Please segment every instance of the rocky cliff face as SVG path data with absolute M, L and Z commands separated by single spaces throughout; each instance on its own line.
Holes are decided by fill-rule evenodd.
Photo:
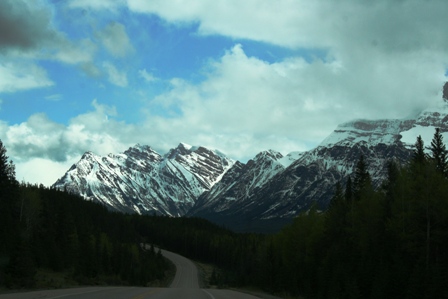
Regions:
M 221 181 L 216 184 L 211 190 L 202 194 L 198 199 L 194 207 L 190 210 L 188 214 L 197 216 L 211 214 L 231 209 L 237 204 L 250 199 L 250 195 L 255 192 L 268 182 L 278 173 L 283 171 L 295 158 L 285 157 L 280 153 L 272 150 L 259 153 L 255 158 L 250 160 L 245 164 L 239 163 L 235 163 L 231 169 L 225 174 Z

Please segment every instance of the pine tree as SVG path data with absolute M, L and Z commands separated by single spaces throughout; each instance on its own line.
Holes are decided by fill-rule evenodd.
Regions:
M 420 134 L 417 138 L 415 145 L 415 147 L 412 158 L 412 161 L 420 165 L 424 163 L 426 159 L 426 156 L 424 150 L 424 143 Z
M 397 190 L 398 180 L 400 175 L 400 171 L 398 166 L 396 162 L 394 161 L 389 161 L 387 167 L 387 179 L 383 184 L 383 189 L 385 192 L 386 197 L 385 206 L 386 217 L 391 217 L 391 206 L 393 202 L 397 199 L 397 195 L 398 191 Z
M 432 158 L 436 166 L 437 170 L 441 172 L 443 175 L 447 175 L 447 152 L 446 147 L 443 142 L 443 136 L 442 136 L 439 128 L 437 128 L 432 141 L 431 146 Z
M 369 187 L 371 187 L 371 178 L 369 173 L 367 169 L 367 164 L 363 155 L 361 155 L 357 163 L 355 171 L 355 175 L 353 187 L 353 191 L 354 199 L 356 200 L 360 200 L 362 191 Z
M 346 186 L 344 195 L 346 202 L 351 202 L 353 198 L 353 190 L 351 177 L 349 176 L 346 183 Z
M 335 186 L 335 193 L 330 202 L 330 208 L 333 206 L 337 205 L 343 202 L 344 198 L 344 194 L 341 185 L 342 184 L 338 181 Z
M 0 139 L 0 201 L 9 200 L 18 190 L 18 183 L 15 178 L 15 167 L 12 161 L 6 156 L 7 151 Z
M 7 155 L 6 156 L 7 151 L 3 144 L 1 140 L 0 141 L 0 184 L 3 186 L 9 184 L 17 183 L 15 179 L 15 168 L 13 163 L 9 159 Z
M 7 253 L 10 251 L 18 236 L 18 225 L 19 225 L 16 201 L 18 197 L 19 187 L 18 183 L 15 178 L 15 168 L 13 163 L 9 159 L 7 155 L 6 156 L 7 151 L 0 139 L 0 215 L 1 213 L 0 222 L 0 256 L 2 252 Z

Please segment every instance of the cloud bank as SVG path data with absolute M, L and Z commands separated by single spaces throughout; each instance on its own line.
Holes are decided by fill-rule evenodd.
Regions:
M 68 3 L 69 9 L 88 9 L 118 17 L 123 11 L 130 15 L 156 16 L 174 28 L 196 28 L 194 34 L 202 38 L 221 36 L 235 40 L 234 46 L 224 49 L 220 57 L 204 58 L 200 82 L 174 77 L 164 81 L 147 71 L 151 66 L 119 68 L 116 59 L 125 59 L 139 54 L 126 23 L 121 19 L 96 28 L 93 35 L 74 40 L 54 27 L 52 10 L 47 6 L 38 6 L 36 1 L 2 1 L 0 8 L 0 93 L 8 93 L 35 88 L 53 86 L 56 81 L 35 61 L 50 60 L 68 64 L 75 64 L 91 78 L 106 78 L 113 86 L 146 91 L 156 84 L 165 84 L 167 88 L 155 96 L 123 100 L 139 102 L 143 116 L 138 123 L 119 121 L 121 112 L 103 98 L 92 102 L 93 110 L 74 117 L 65 124 L 56 123 L 43 114 L 34 114 L 21 124 L 0 123 L 0 133 L 11 154 L 22 169 L 27 165 L 42 165 L 46 160 L 54 169 L 71 162 L 87 150 L 102 154 L 121 151 L 138 142 L 149 144 L 162 153 L 180 142 L 217 148 L 234 158 L 244 161 L 261 151 L 272 148 L 286 154 L 291 151 L 307 150 L 319 144 L 338 124 L 356 118 L 403 118 L 441 100 L 441 90 L 448 66 L 448 36 L 448 6 L 445 0 L 360 1 L 356 0 L 328 1 L 289 0 L 205 1 L 166 1 L 158 0 L 96 1 L 74 0 Z M 269 62 L 258 57 L 249 55 L 245 45 L 246 41 L 284 48 L 296 54 Z M 322 53 L 306 60 L 301 52 L 313 53 Z M 95 59 L 95 54 L 105 50 L 108 56 Z M 11 28 L 11 24 L 21 24 L 16 28 Z

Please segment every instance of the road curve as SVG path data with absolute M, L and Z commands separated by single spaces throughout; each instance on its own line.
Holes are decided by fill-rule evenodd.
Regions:
M 169 288 L 182 288 L 189 289 L 187 288 L 198 289 L 199 287 L 198 272 L 197 268 L 194 263 L 190 260 L 184 257 L 174 253 L 162 249 L 162 255 L 169 259 L 175 264 L 176 268 L 176 273 L 174 278 Z
M 259 299 L 258 297 L 230 290 L 202 289 L 199 288 L 198 271 L 194 263 L 182 256 L 168 251 L 162 250 L 162 254 L 176 265 L 176 274 L 169 288 L 120 287 L 91 287 L 51 290 L 45 290 L 22 293 L 13 293 L 0 295 L 0 299 L 57 299 L 61 298 L 68 299 L 94 299 L 98 298 L 119 299 Z

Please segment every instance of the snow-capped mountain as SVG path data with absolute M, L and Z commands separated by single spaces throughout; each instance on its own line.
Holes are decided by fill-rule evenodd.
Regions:
M 275 175 L 285 169 L 294 159 L 290 157 L 285 157 L 280 153 L 272 150 L 260 152 L 255 158 L 248 161 L 245 165 L 241 163 L 235 163 L 231 169 L 225 174 L 221 181 L 216 184 L 209 192 L 205 192 L 201 195 L 193 208 L 188 213 L 192 215 L 213 214 L 230 208 L 236 203 L 250 199 L 250 195 L 254 193 L 270 180 Z
M 125 212 L 152 213 L 175 216 L 184 215 L 194 204 L 199 195 L 213 186 L 235 162 L 218 151 L 200 147 L 194 147 L 181 143 L 175 148 L 170 150 L 166 155 L 162 156 L 148 146 L 137 145 L 120 154 L 101 157 L 89 152 L 85 153 L 80 160 L 68 170 L 66 174 L 55 183 L 54 187 L 78 194 L 89 200 L 101 202 L 112 209 Z
M 448 103 L 444 102 L 435 107 L 425 110 L 415 117 L 398 120 L 356 120 L 339 125 L 319 146 L 307 152 L 295 152 L 285 156 L 273 150 L 263 151 L 245 164 L 230 159 L 218 151 L 200 147 L 193 147 L 182 143 L 162 156 L 147 146 L 137 145 L 120 154 L 100 157 L 88 152 L 60 179 L 55 183 L 55 187 L 80 194 L 87 199 L 99 201 L 117 210 L 126 212 L 149 213 L 177 216 L 185 215 L 205 217 L 233 228 L 237 226 L 251 228 L 264 221 L 271 223 L 290 219 L 317 203 L 319 208 L 325 209 L 334 193 L 334 187 L 337 181 L 344 181 L 351 175 L 360 156 L 364 156 L 375 186 L 379 186 L 386 176 L 386 166 L 391 159 L 403 164 L 409 161 L 416 138 L 420 134 L 428 147 L 437 126 L 448 141 Z

